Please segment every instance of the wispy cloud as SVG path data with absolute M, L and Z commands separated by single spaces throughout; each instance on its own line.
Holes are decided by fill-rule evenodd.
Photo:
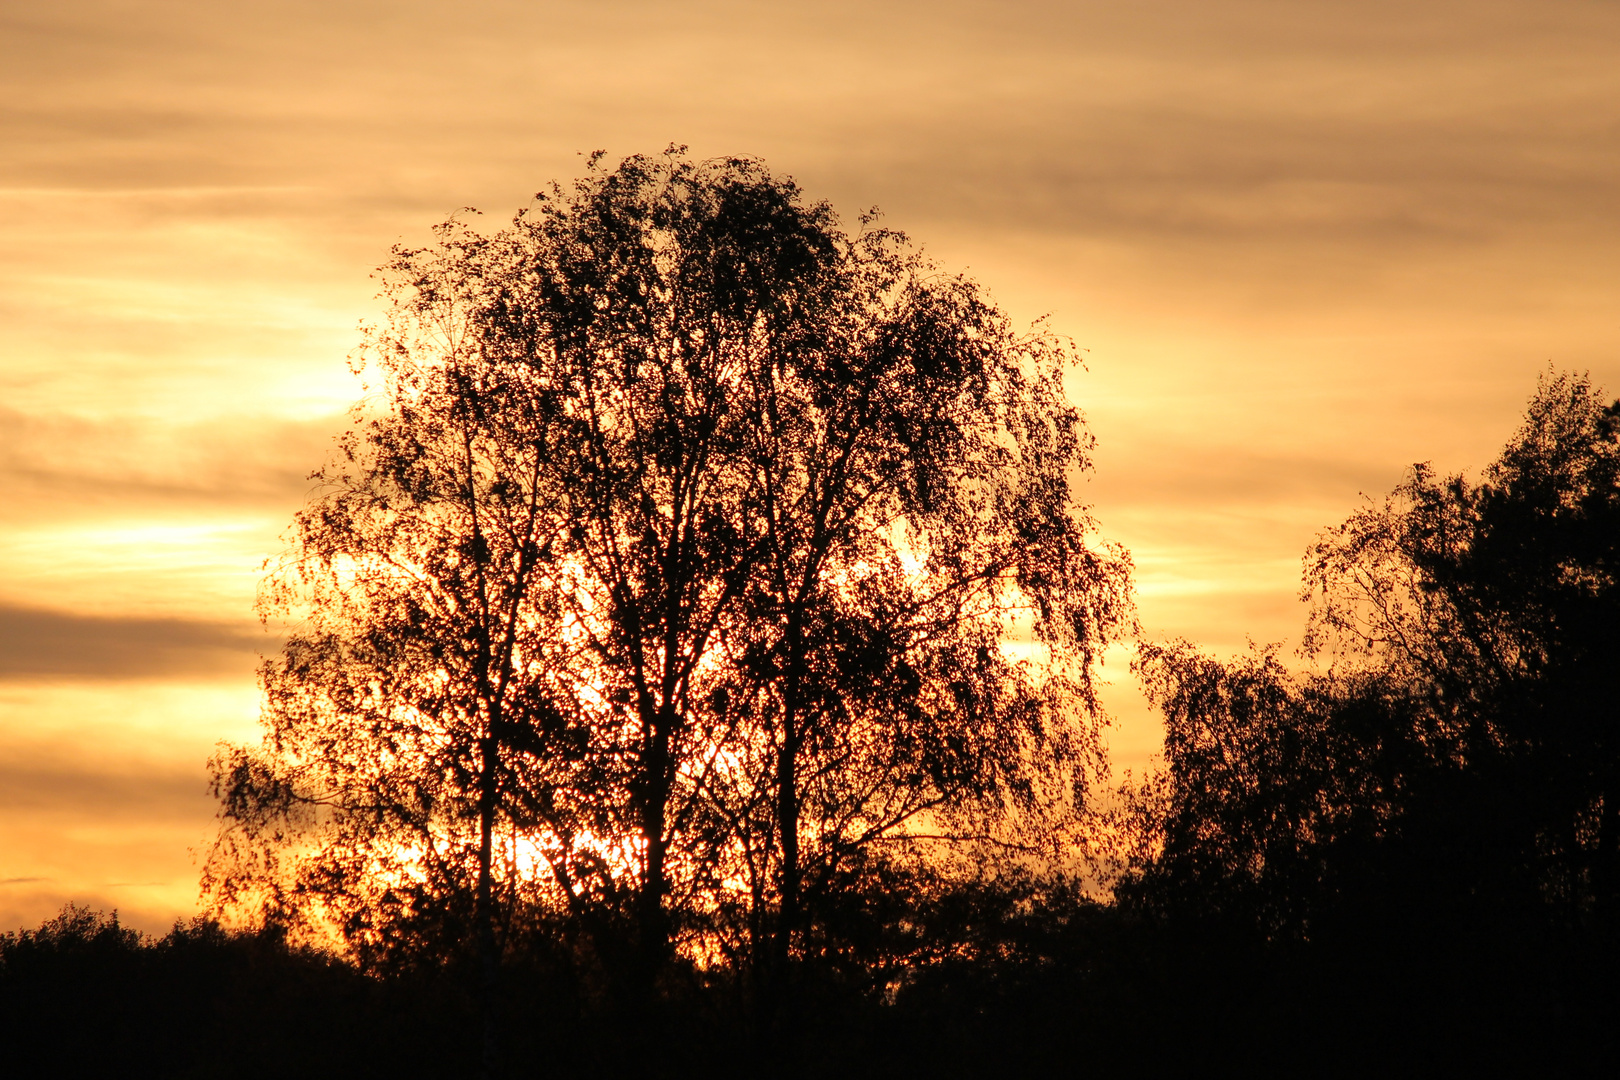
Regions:
M 270 650 L 274 642 L 248 625 L 181 619 L 94 617 L 59 611 L 0 606 L 0 680 L 35 680 L 43 678 L 104 679 L 159 679 L 212 674 L 242 675 L 244 654 Z
M 264 507 L 282 515 L 311 491 L 308 475 L 328 454 L 333 435 L 346 425 L 340 414 L 302 420 L 250 415 L 210 418 L 189 422 L 145 416 L 82 416 L 70 412 L 28 413 L 0 407 L 0 488 L 9 494 L 9 505 L 0 511 L 0 519 L 67 517 L 124 512 L 136 507 L 182 510 Z

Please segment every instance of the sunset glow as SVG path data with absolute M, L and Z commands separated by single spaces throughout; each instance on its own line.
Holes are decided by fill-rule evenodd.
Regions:
M 278 644 L 254 619 L 255 589 L 362 386 L 346 361 L 381 308 L 371 274 L 393 244 L 425 245 L 432 224 L 469 205 L 502 222 L 553 179 L 567 183 L 597 147 L 612 158 L 689 143 L 693 156 L 755 155 L 852 221 L 869 206 L 920 242 L 943 269 L 980 280 L 1021 326 L 1047 314 L 1087 362 L 1067 386 L 1099 444 L 1082 493 L 1106 537 L 1131 551 L 1143 632 L 1155 641 L 1182 636 L 1224 655 L 1255 641 L 1298 643 L 1300 556 L 1313 537 L 1427 459 L 1443 472 L 1486 463 L 1504 442 L 1548 363 L 1620 394 L 1620 6 L 1571 0 L 1337 4 L 1273 0 L 880 4 L 695 2 L 217 3 L 0 2 L 0 650 L 0 930 L 38 923 L 69 899 L 112 909 L 147 931 L 196 912 L 198 861 L 215 832 L 204 764 L 217 741 L 255 739 L 257 657 Z M 1105 667 L 1114 768 L 1142 770 L 1160 734 L 1116 648 Z

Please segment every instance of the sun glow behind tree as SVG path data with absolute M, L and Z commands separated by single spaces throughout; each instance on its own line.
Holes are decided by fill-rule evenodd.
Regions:
M 1092 667 L 1129 620 L 1128 563 L 1116 549 L 1098 547 L 1068 485 L 1086 463 L 1087 437 L 1062 397 L 1063 343 L 1041 332 L 1019 337 L 968 281 L 940 276 L 890 231 L 842 232 L 829 210 L 747 160 L 694 164 L 674 152 L 593 173 L 490 237 L 452 222 L 432 249 L 399 252 L 389 271 L 392 317 L 366 348 L 385 384 L 358 412 L 263 599 L 266 614 L 302 618 L 282 660 L 265 665 L 267 741 L 216 761 L 226 825 L 208 871 L 217 904 L 243 901 L 289 926 L 329 919 L 363 962 L 387 966 L 458 941 L 475 940 L 489 990 L 502 941 L 536 918 L 564 927 L 643 994 L 673 954 L 731 962 L 769 989 L 812 950 L 821 910 L 894 868 L 938 869 L 938 850 L 1058 852 L 1101 756 Z M 1029 629 L 1022 651 L 1005 647 L 1015 619 Z

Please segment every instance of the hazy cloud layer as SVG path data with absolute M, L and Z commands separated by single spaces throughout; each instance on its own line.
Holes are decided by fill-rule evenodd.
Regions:
M 72 815 L 89 822 L 128 822 L 135 818 L 148 823 L 181 823 L 194 827 L 200 810 L 210 817 L 213 809 L 207 793 L 207 781 L 200 764 L 185 772 L 110 773 L 90 770 L 59 761 L 9 762 L 0 765 L 0 813 L 10 814 L 41 811 L 58 812 L 70 806 Z M 11 883 L 21 883 L 30 879 L 12 879 Z
M 245 416 L 188 423 L 144 417 L 87 418 L 73 415 L 26 414 L 0 407 L 0 486 L 10 497 L 0 519 L 20 517 L 23 502 L 28 518 L 81 516 L 138 507 L 167 507 L 171 509 L 269 507 L 278 512 L 302 499 L 313 489 L 308 474 L 321 463 L 346 420 L 338 415 L 303 421 Z
M 193 912 L 198 895 L 195 856 L 214 837 L 216 806 L 208 792 L 206 762 L 221 739 L 253 740 L 257 695 L 249 674 L 235 681 L 211 675 L 122 682 L 99 678 L 50 681 L 0 679 L 0 930 L 34 924 L 55 913 L 66 900 L 117 908 L 127 920 L 145 930 L 160 931 L 177 915 Z
M 0 870 L 0 931 L 38 924 L 70 901 L 118 911 L 126 924 L 148 932 L 162 932 L 176 915 L 194 909 L 198 894 L 194 855 L 212 836 L 214 808 L 201 767 L 180 773 L 151 765 L 139 772 L 107 773 L 54 761 L 11 760 L 0 766 Z
M 1620 157 L 1620 73 L 1612 61 L 1620 33 L 1616 5 L 1562 0 L 1540 3 L 1095 3 L 993 4 L 467 3 L 449 20 L 441 4 L 264 4 L 242 9 L 203 3 L 10 5 L 5 171 L 12 186 L 111 189 L 254 187 L 321 188 L 316 201 L 289 190 L 283 208 L 296 215 L 442 211 L 501 192 L 500 212 L 582 149 L 652 149 L 671 138 L 694 140 L 704 152 L 762 152 L 848 197 L 865 192 L 913 213 L 1040 228 L 1196 242 L 1341 243 L 1361 248 L 1487 239 L 1518 228 L 1615 228 L 1611 176 Z
M 79 679 L 165 679 L 203 675 L 241 676 L 256 652 L 274 652 L 272 640 L 253 626 L 192 620 L 90 617 L 63 612 L 0 606 L 0 680 Z M 0 775 L 0 789 L 7 782 Z

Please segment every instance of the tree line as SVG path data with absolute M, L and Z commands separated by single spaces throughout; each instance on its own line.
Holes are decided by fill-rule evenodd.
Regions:
M 1120 788 L 1109 782 L 1095 678 L 1103 649 L 1136 636 L 1127 553 L 1103 540 L 1077 495 L 1092 443 L 1062 386 L 1072 350 L 1043 327 L 1019 334 L 972 280 L 945 274 L 870 214 L 854 229 L 753 160 L 693 161 L 675 150 L 590 169 L 489 234 L 452 219 L 425 249 L 397 249 L 381 275 L 389 312 L 356 357 L 373 382 L 264 579 L 261 615 L 290 630 L 284 651 L 262 666 L 264 742 L 223 749 L 212 765 L 222 824 L 202 879 L 213 916 L 156 943 L 116 937 L 116 955 L 167 956 L 173 941 L 208 939 L 219 956 L 255 955 L 268 986 L 290 980 L 453 1069 L 525 1076 L 578 1067 L 644 1073 L 949 1075 L 1099 1065 L 1370 1063 L 1397 1045 L 1442 1055 L 1587 1052 L 1603 1044 L 1620 879 L 1620 738 L 1609 680 L 1620 667 L 1614 552 L 1620 533 L 1620 411 L 1582 376 L 1546 376 L 1519 431 L 1478 482 L 1417 466 L 1397 490 L 1321 536 L 1305 556 L 1306 673 L 1269 648 L 1223 663 L 1185 642 L 1138 644 L 1136 668 L 1168 726 L 1161 770 Z M 117 924 L 71 910 L 57 924 L 0 941 L 0 987 L 30 986 L 15 956 L 67 955 Z M 412 1030 L 382 1020 L 363 994 L 396 994 Z

